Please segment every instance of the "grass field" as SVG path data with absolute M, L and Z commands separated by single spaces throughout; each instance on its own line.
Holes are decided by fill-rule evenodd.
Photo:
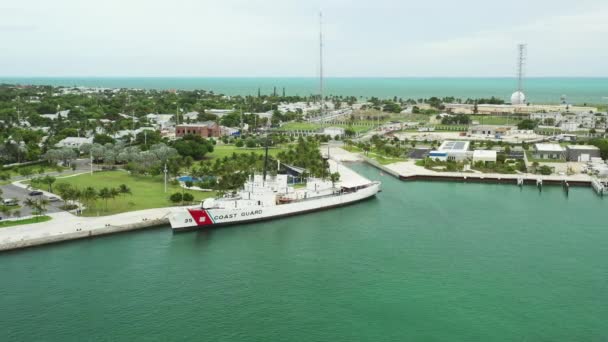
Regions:
M 372 150 L 365 156 L 375 160 L 382 165 L 385 165 L 400 162 L 407 161 L 407 158 L 398 158 L 386 156 L 379 154 Z M 364 154 L 363 150 L 356 146 L 350 145 L 346 146 L 343 146 L 343 149 L 354 153 L 359 153 Z
M 262 147 L 255 148 L 237 147 L 233 145 L 214 145 L 214 151 L 206 156 L 207 159 L 222 158 L 231 156 L 233 153 L 242 154 L 248 154 L 252 152 L 259 154 L 264 154 L 264 148 Z M 269 147 L 269 156 L 276 156 L 279 152 L 287 150 L 287 146 L 281 146 L 277 147 Z
M 515 125 L 521 121 L 521 119 L 515 117 L 499 116 L 472 116 L 471 119 L 478 122 L 483 125 Z
M 35 217 L 21 220 L 9 221 L 0 221 L 0 228 L 15 226 L 28 224 L 35 223 L 50 221 L 52 218 L 48 216 L 37 216 L 39 217 Z
M 324 127 L 340 127 L 345 129 L 350 128 L 356 132 L 364 132 L 369 130 L 372 128 L 369 126 L 363 126 L 353 125 L 351 126 L 347 124 L 337 124 L 325 123 L 327 124 L 314 123 L 300 122 L 302 123 L 295 122 L 291 122 L 281 126 L 280 130 L 290 131 L 301 130 L 308 130 L 315 131 L 320 129 Z
M 173 206 L 168 197 L 175 192 L 180 192 L 183 190 L 179 186 L 168 183 L 167 188 L 167 193 L 164 192 L 164 187 L 163 176 L 135 176 L 123 171 L 105 171 L 71 177 L 58 179 L 56 184 L 63 183 L 67 183 L 82 190 L 87 187 L 90 186 L 98 190 L 104 187 L 117 187 L 125 183 L 131 190 L 132 194 L 120 196 L 113 199 L 109 199 L 107 203 L 107 210 L 105 210 L 105 200 L 97 199 L 90 208 L 84 211 L 83 216 L 89 216 L 108 215 L 125 212 L 146 209 Z M 215 192 L 205 192 L 185 190 L 193 195 L 196 201 L 215 196 Z

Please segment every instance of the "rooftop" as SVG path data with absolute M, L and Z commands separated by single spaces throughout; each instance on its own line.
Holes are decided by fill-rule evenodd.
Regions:
M 535 149 L 538 150 L 543 151 L 558 152 L 562 152 L 565 150 L 562 146 L 558 144 L 544 143 L 538 143 L 536 144 L 535 145 Z
M 450 151 L 454 152 L 461 151 L 467 151 L 469 147 L 470 142 L 466 141 L 444 141 L 438 150 L 447 152 Z
M 477 159 L 480 158 L 496 158 L 497 152 L 498 151 L 492 150 L 475 150 L 473 153 L 473 158 Z
M 568 145 L 567 148 L 573 150 L 599 150 L 599 148 L 595 146 L 591 145 Z

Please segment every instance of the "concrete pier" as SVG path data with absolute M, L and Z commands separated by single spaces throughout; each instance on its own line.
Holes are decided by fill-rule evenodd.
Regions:
M 167 216 L 172 208 L 158 208 L 125 213 L 101 217 L 81 217 L 65 212 L 48 214 L 52 217 L 51 221 L 4 228 L 0 229 L 0 251 L 4 251 L 47 244 L 77 239 L 86 238 L 160 226 L 168 223 Z

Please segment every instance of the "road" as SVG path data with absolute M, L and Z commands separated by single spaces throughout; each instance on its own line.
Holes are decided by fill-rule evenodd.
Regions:
M 31 209 L 23 204 L 27 198 L 37 199 L 42 196 L 28 196 L 29 191 L 11 184 L 7 185 L 0 186 L 3 192 L 2 197 L 4 199 L 17 199 L 21 208 L 17 209 L 20 211 L 20 216 L 31 216 Z M 57 201 L 55 202 L 50 202 L 47 208 L 47 213 L 54 213 L 64 211 L 59 208 L 64 203 L 61 201 Z M 0 216 L 4 216 L 1 213 Z

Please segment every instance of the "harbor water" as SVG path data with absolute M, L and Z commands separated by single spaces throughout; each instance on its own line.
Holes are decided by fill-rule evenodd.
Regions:
M 367 177 L 383 181 L 383 190 L 376 198 L 347 207 L 272 221 L 175 235 L 167 227 L 29 249 L 0 254 L 0 316 L 2 341 L 47 341 L 120 340 L 291 341 L 599 341 L 608 339 L 608 242 L 608 227 L 605 214 L 608 204 L 588 188 L 572 188 L 566 197 L 560 187 L 546 186 L 541 194 L 534 186 L 399 181 L 367 165 L 357 164 L 353 167 Z

